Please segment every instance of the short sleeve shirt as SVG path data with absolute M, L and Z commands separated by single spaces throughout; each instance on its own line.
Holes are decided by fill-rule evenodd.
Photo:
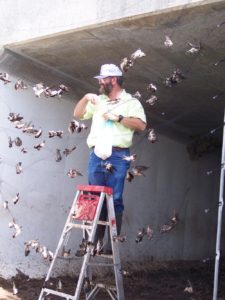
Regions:
M 109 98 L 105 95 L 100 95 L 97 103 L 93 104 L 89 101 L 86 107 L 86 112 L 82 119 L 88 119 L 92 118 L 92 123 L 90 133 L 87 139 L 87 143 L 90 148 L 94 146 L 99 136 L 101 137 L 102 128 L 104 128 L 105 121 L 103 117 L 103 113 L 110 112 L 117 115 L 122 115 L 125 117 L 132 117 L 141 119 L 142 121 L 146 123 L 146 116 L 142 105 L 139 100 L 138 100 L 124 90 L 123 89 L 117 102 L 109 101 Z M 127 127 L 118 122 L 113 122 L 112 131 L 111 130 L 112 140 L 113 146 L 124 148 L 129 148 L 132 144 L 134 130 Z

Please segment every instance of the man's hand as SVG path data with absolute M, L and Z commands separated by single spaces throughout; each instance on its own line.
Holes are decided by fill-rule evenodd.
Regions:
M 99 96 L 97 94 L 89 93 L 85 95 L 86 100 L 90 102 L 95 105 L 98 101 L 99 100 Z
M 107 112 L 103 114 L 103 118 L 106 120 L 110 120 L 116 122 L 118 122 L 119 117 L 117 116 L 119 115 L 116 115 L 110 112 Z

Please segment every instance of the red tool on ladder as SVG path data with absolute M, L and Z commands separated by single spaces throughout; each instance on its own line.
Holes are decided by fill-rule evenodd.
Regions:
M 123 282 L 119 252 L 119 246 L 116 240 L 117 234 L 116 222 L 113 201 L 112 188 L 103 186 L 83 185 L 79 185 L 77 188 L 77 192 L 75 197 L 57 247 L 52 261 L 46 276 L 46 278 L 38 300 L 46 299 L 47 296 L 54 295 L 64 298 L 68 300 L 78 300 L 81 296 L 82 288 L 85 288 L 85 299 L 88 300 L 95 299 L 96 296 L 101 289 L 105 289 L 112 300 L 125 300 L 124 295 Z M 72 229 L 83 229 L 83 237 L 86 244 L 85 251 L 83 257 L 83 261 L 74 295 L 70 295 L 48 287 L 48 283 L 52 273 L 54 265 L 57 259 L 67 243 L 69 239 Z M 109 226 L 109 231 L 112 247 L 112 255 L 107 257 L 112 259 L 112 263 L 107 263 L 91 262 L 90 260 L 95 258 L 95 247 L 94 240 L 98 223 L 99 224 Z M 115 285 L 111 286 L 101 283 L 92 284 L 92 266 L 104 267 L 107 266 L 114 267 Z M 108 221 L 100 221 L 99 219 L 104 200 L 106 201 L 108 216 Z

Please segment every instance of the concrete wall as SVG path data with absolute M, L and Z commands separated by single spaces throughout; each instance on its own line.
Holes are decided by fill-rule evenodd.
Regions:
M 1 159 L 0 168 L 0 239 L 1 243 L 0 254 L 0 276 L 10 277 L 16 274 L 16 267 L 32 277 L 40 277 L 45 275 L 50 264 L 40 256 L 32 251 L 29 256 L 24 257 L 24 242 L 34 238 L 51 250 L 55 250 L 62 229 L 75 194 L 76 184 L 87 184 L 87 168 L 88 150 L 86 144 L 87 132 L 72 135 L 66 130 L 72 117 L 74 105 L 79 98 L 76 94 L 76 84 L 30 61 L 24 61 L 18 57 L 5 53 L 1 58 L 1 70 L 9 72 L 11 83 L 5 85 L 0 81 L 0 155 Z M 215 172 L 210 176 L 206 176 L 206 171 L 213 169 L 220 164 L 220 155 L 208 155 L 197 161 L 190 161 L 186 150 L 187 146 L 159 135 L 157 144 L 150 144 L 144 136 L 137 135 L 132 151 L 138 154 L 137 164 L 143 164 L 149 166 L 145 177 L 135 178 L 132 183 L 126 183 L 124 198 L 126 208 L 122 232 L 127 236 L 127 243 L 121 244 L 121 250 L 123 263 L 136 261 L 140 262 L 154 260 L 187 259 L 202 259 L 214 257 L 217 216 L 217 211 L 219 180 L 219 172 Z M 32 88 L 34 84 L 41 81 L 48 85 L 63 83 L 69 85 L 71 89 L 71 93 L 60 98 L 35 98 Z M 7 119 L 10 112 L 20 113 L 26 122 L 32 121 L 36 128 L 43 128 L 43 135 L 38 139 L 21 132 Z M 67 247 L 72 249 L 71 253 L 73 260 L 68 263 L 62 262 L 56 267 L 56 274 L 77 272 L 80 260 L 73 257 L 82 236 L 76 231 Z M 179 215 L 180 221 L 173 231 L 167 234 L 159 234 L 160 227 L 173 215 L 174 209 Z M 145 239 L 141 244 L 136 244 L 135 240 L 138 229 L 149 225 L 154 229 L 154 237 L 152 241 Z M 68 157 L 59 162 L 55 162 L 55 151 L 57 147 L 62 150 L 76 145 L 77 149 Z M 28 149 L 28 154 L 23 154 L 20 147 L 8 148 L 8 137 L 14 138 L 18 136 L 22 139 L 24 147 Z M 13 230 L 8 227 L 8 223 L 14 219 L 22 228 L 22 233 L 16 238 L 12 238 Z M 14 84 L 18 78 L 22 78 L 28 85 L 28 90 L 14 90 Z M 84 176 L 73 179 L 66 176 L 68 169 L 73 167 L 80 171 Z M 64 130 L 63 139 L 56 138 L 48 139 L 48 130 Z M 32 147 L 45 138 L 46 144 L 42 150 L 38 151 Z M 22 174 L 16 174 L 15 166 L 18 161 L 22 162 L 23 170 Z M 20 200 L 15 206 L 12 201 L 16 193 L 20 193 Z M 9 201 L 9 210 L 2 208 L 5 200 Z M 210 209 L 209 213 L 205 214 L 205 209 Z
M 121 18 L 136 16 L 140 14 L 155 12 L 167 9 L 171 9 L 178 6 L 199 4 L 203 4 L 210 1 L 186 0 L 142 0 L 141 2 L 136 0 L 123 1 L 119 0 L 85 0 L 81 1 L 77 0 L 41 0 L 32 2 L 28 0 L 0 0 L 0 18 L 1 38 L 0 45 L 23 41 L 48 35 L 52 35 L 79 28 L 113 20 L 117 20 Z

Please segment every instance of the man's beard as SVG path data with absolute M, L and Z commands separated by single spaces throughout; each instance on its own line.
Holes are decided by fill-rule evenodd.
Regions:
M 111 92 L 113 88 L 113 86 L 111 82 L 110 83 L 106 83 L 101 85 L 99 89 L 99 92 L 102 94 L 104 94 L 108 96 Z

